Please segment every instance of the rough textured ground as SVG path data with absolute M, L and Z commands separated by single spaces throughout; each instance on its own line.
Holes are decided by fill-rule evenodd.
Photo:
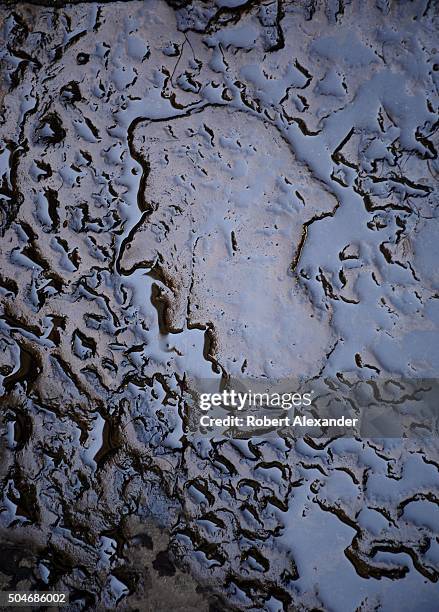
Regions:
M 421 443 L 415 440 L 210 440 L 186 435 L 192 378 L 234 375 L 323 378 L 346 374 L 414 379 L 439 376 L 439 232 L 437 186 L 438 14 L 436 2 L 341 1 L 157 1 L 49 6 L 6 3 L 0 9 L 2 22 L 0 104 L 0 245 L 1 539 L 0 572 L 3 588 L 68 589 L 74 610 L 111 608 L 152 609 L 377 610 L 434 610 L 438 603 L 439 531 L 437 435 Z

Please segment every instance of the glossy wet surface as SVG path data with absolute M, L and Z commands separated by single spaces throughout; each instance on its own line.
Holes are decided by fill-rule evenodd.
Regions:
M 230 375 L 319 378 L 350 372 L 365 377 L 438 378 L 439 248 L 437 181 L 437 8 L 434 2 L 412 2 L 390 7 L 388 2 L 247 2 L 219 0 L 215 2 L 140 2 L 69 5 L 57 9 L 25 4 L 2 8 L 0 196 L 0 376 L 2 399 L 1 494 L 2 588 L 69 590 L 73 609 L 208 609 L 210 604 L 221 609 L 432 610 L 437 606 L 439 569 L 438 436 L 426 440 L 328 440 L 226 441 L 186 435 L 192 379 Z

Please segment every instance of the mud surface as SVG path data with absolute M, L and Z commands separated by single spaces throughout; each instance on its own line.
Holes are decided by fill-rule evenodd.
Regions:
M 439 369 L 439 217 L 437 191 L 438 10 L 435 2 L 232 1 L 153 1 L 49 6 L 5 3 L 0 9 L 2 22 L 0 104 L 0 247 L 1 539 L 0 572 L 2 589 L 68 590 L 72 609 L 235 610 L 437 610 L 439 569 L 438 434 L 421 444 L 415 440 L 214 440 L 186 435 L 192 378 L 235 375 L 321 378 L 353 373 L 361 377 L 437 378 Z

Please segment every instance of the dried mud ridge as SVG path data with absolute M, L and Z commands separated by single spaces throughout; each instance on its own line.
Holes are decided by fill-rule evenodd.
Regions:
M 1 542 L 1 588 L 69 590 L 72 609 L 120 609 L 434 610 L 439 565 L 438 434 L 422 443 L 414 440 L 210 440 L 186 434 L 193 378 L 236 375 L 314 378 L 322 381 L 349 373 L 362 377 L 437 378 L 439 310 L 437 160 L 438 11 L 434 2 L 239 2 L 149 2 L 54 5 L 5 3 L 2 7 L 0 110 L 0 226 Z

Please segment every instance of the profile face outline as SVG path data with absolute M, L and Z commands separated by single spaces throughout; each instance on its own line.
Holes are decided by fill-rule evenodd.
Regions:
M 291 273 L 291 263 L 301 239 L 304 222 L 316 213 L 334 207 L 335 199 L 312 175 L 307 167 L 297 161 L 291 148 L 277 128 L 270 123 L 241 110 L 209 106 L 179 116 L 158 121 L 142 121 L 134 128 L 131 153 L 143 167 L 139 198 L 145 210 L 121 250 L 120 265 L 122 274 L 128 275 L 138 268 L 152 268 L 151 274 L 158 280 L 153 298 L 162 305 L 167 331 L 177 333 L 186 326 L 214 329 L 216 358 L 227 373 L 255 376 L 275 376 L 308 375 L 317 370 L 333 337 L 330 325 L 330 313 L 317 308 Z

